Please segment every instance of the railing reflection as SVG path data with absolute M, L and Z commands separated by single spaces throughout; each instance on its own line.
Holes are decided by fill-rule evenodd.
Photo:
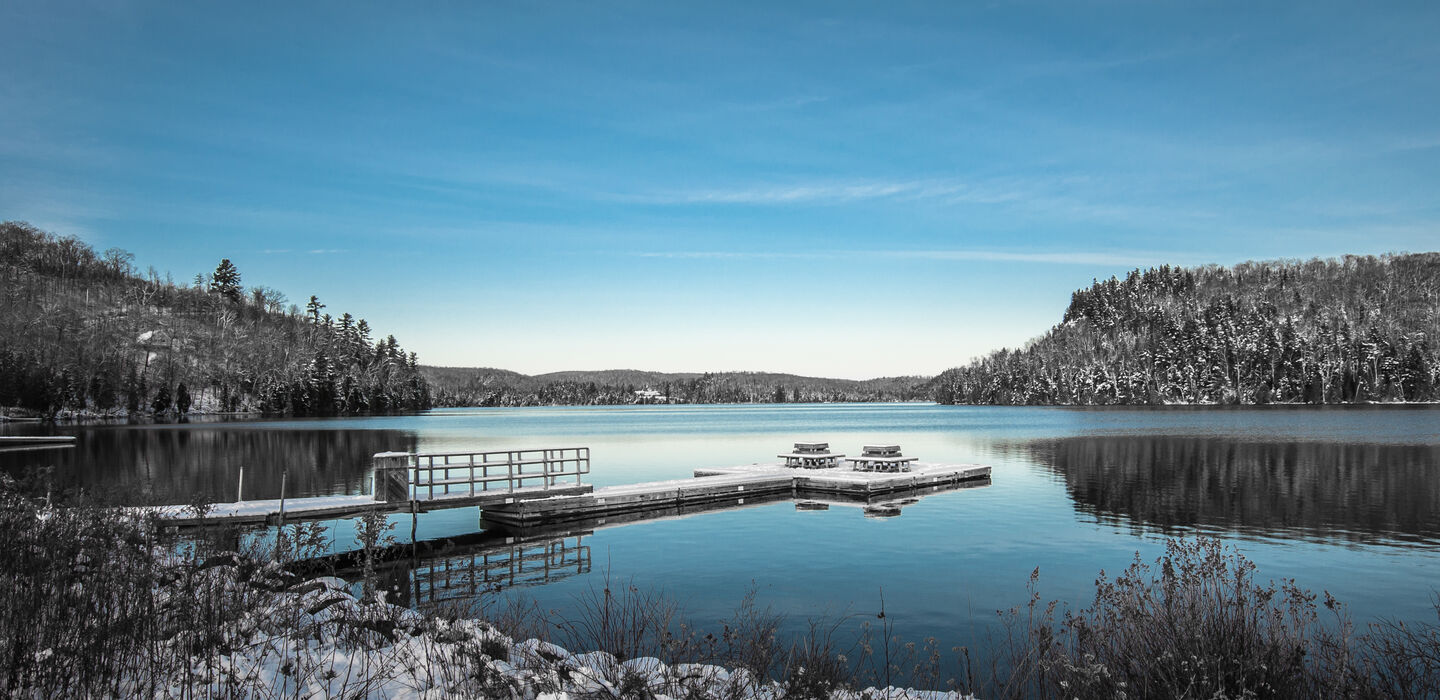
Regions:
M 583 534 L 544 541 L 489 548 L 462 555 L 433 559 L 411 569 L 410 576 L 415 603 L 420 606 L 433 605 L 449 600 L 473 598 L 489 590 L 544 584 L 576 574 L 589 573 L 591 566 L 590 548 L 583 544 Z
M 509 589 L 550 583 L 592 570 L 590 548 L 584 541 L 589 531 L 572 531 L 567 533 L 541 537 L 518 538 L 490 532 L 479 533 L 466 542 L 451 541 L 442 546 L 421 548 L 403 545 L 397 549 L 410 550 L 411 555 L 388 559 L 377 564 L 376 573 L 380 586 L 391 591 L 391 602 L 424 610 L 444 608 L 473 614 L 483 608 L 485 596 Z

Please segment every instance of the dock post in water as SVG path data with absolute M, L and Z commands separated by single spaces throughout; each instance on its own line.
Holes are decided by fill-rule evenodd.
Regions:
M 373 458 L 375 473 L 374 500 L 378 502 L 398 503 L 411 500 L 409 466 L 410 454 L 403 452 L 386 452 L 375 454 Z

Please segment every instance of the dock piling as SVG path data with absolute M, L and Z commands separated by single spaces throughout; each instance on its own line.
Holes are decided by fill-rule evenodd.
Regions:
M 386 452 L 374 454 L 373 459 L 375 474 L 374 500 L 378 502 L 396 503 L 411 500 L 409 467 L 410 455 L 404 452 Z

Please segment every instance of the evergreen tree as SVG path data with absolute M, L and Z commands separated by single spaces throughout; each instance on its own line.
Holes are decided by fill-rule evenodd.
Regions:
M 226 258 L 219 263 L 212 276 L 209 287 L 211 292 L 219 294 L 232 303 L 238 304 L 243 299 L 240 283 L 240 273 L 230 260 Z
M 317 296 L 312 295 L 309 300 L 306 307 L 307 315 L 310 317 L 312 324 L 317 325 L 320 323 L 320 311 L 327 306 L 319 302 Z
M 171 391 L 168 385 L 161 385 L 157 390 L 150 407 L 154 414 L 161 414 L 167 411 L 172 405 L 172 396 Z

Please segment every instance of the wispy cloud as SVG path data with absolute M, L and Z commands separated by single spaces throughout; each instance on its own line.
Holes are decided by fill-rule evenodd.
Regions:
M 832 259 L 846 256 L 846 253 L 830 252 L 817 253 L 809 252 L 794 252 L 790 253 L 776 252 L 738 252 L 716 251 L 656 251 L 632 253 L 637 257 L 670 259 L 725 260 L 764 259 Z
M 677 251 L 656 251 L 635 253 L 638 257 L 672 259 L 709 260 L 846 260 L 882 259 L 936 261 L 1018 262 L 1035 264 L 1141 266 L 1165 263 L 1185 263 L 1199 259 L 1195 254 L 1151 251 L 1056 251 L 1052 252 L 952 249 L 948 250 L 873 250 L 798 252 Z
M 1182 254 L 1138 251 L 1068 251 L 1046 252 L 1019 251 L 955 250 L 927 250 L 923 251 L 882 251 L 875 254 L 887 258 L 944 261 L 981 261 L 1062 264 L 1141 266 L 1176 261 L 1176 257 L 1187 258 L 1191 256 Z
M 266 255 L 285 254 L 296 254 L 321 255 L 347 253 L 349 249 L 311 249 L 307 250 L 285 249 L 264 249 L 259 252 Z
M 1022 197 L 1023 193 L 1016 190 L 949 180 L 919 179 L 915 180 L 885 181 L 881 180 L 776 184 L 736 188 L 715 188 L 662 191 L 649 193 L 613 195 L 612 199 L 626 202 L 663 205 L 706 204 L 772 205 L 804 203 L 841 203 L 867 200 L 888 199 L 905 200 L 942 198 L 948 200 L 986 203 L 1008 201 Z

